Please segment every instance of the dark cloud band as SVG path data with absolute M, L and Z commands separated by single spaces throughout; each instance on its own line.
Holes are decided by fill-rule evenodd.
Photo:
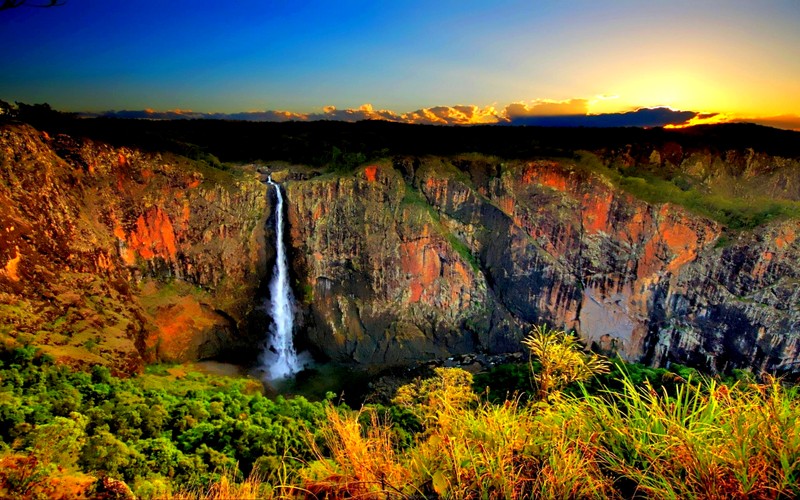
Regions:
M 611 113 L 592 115 L 562 115 L 540 116 L 518 116 L 509 118 L 509 124 L 516 125 L 558 127 L 660 127 L 668 125 L 685 125 L 693 118 L 697 117 L 699 113 L 691 111 L 678 111 L 667 108 L 643 108 L 635 111 L 620 113 Z

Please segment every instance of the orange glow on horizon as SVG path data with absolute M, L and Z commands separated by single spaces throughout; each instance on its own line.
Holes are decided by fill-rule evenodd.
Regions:
M 254 111 L 229 115 L 222 113 L 206 113 L 177 108 L 162 112 L 149 108 L 138 111 L 123 112 L 134 117 L 141 112 L 142 118 L 157 119 L 173 119 L 177 117 L 202 118 L 223 118 L 242 119 L 258 121 L 294 121 L 327 120 L 339 121 L 380 120 L 413 124 L 464 125 L 514 123 L 518 120 L 524 121 L 529 118 L 546 117 L 552 118 L 563 117 L 579 126 L 592 121 L 581 121 L 579 117 L 601 117 L 608 114 L 610 120 L 625 126 L 626 115 L 638 126 L 677 129 L 695 126 L 728 123 L 752 123 L 787 130 L 800 131 L 800 114 L 786 113 L 772 115 L 708 111 L 697 112 L 699 108 L 688 106 L 665 105 L 660 101 L 648 106 L 631 106 L 625 96 L 615 95 L 598 95 L 593 98 L 576 98 L 559 100 L 540 98 L 500 105 L 496 102 L 488 106 L 468 105 L 440 105 L 404 112 L 398 112 L 366 103 L 356 107 L 337 108 L 333 105 L 324 106 L 318 112 L 300 113 L 283 110 Z M 650 110 L 661 107 L 668 111 L 658 112 L 652 115 L 658 116 L 651 125 L 643 124 L 637 118 L 642 117 L 637 111 Z M 681 120 L 688 120 L 683 123 L 669 123 Z M 597 123 L 605 122 L 601 118 Z
M 730 115 L 722 113 L 702 113 L 683 124 L 673 124 L 667 125 L 663 128 L 670 129 L 678 129 L 702 125 L 708 125 L 726 123 L 733 121 L 733 119 Z

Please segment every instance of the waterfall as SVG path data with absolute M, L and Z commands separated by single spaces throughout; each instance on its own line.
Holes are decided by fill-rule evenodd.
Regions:
M 283 198 L 280 187 L 277 183 L 273 182 L 270 175 L 267 182 L 274 187 L 277 195 L 276 216 L 276 248 L 277 254 L 272 279 L 269 286 L 270 296 L 269 312 L 273 319 L 274 324 L 270 332 L 267 347 L 262 356 L 261 360 L 269 379 L 275 380 L 287 377 L 299 371 L 302 367 L 292 342 L 293 324 L 294 316 L 293 312 L 294 298 L 289 284 L 287 259 L 283 235 Z

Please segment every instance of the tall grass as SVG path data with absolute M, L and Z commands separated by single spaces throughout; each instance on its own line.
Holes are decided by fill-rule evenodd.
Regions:
M 675 395 L 659 394 L 650 386 L 636 387 L 625 377 L 621 393 L 609 393 L 603 396 L 588 396 L 575 402 L 587 406 L 589 418 L 585 424 L 599 435 L 598 462 L 617 479 L 625 493 L 635 493 L 655 498 L 794 498 L 800 494 L 797 482 L 800 469 L 800 428 L 796 390 L 785 388 L 774 379 L 762 385 L 728 387 L 714 382 L 690 382 L 678 388 Z
M 331 453 L 308 467 L 302 487 L 319 492 L 320 477 L 312 474 L 323 469 L 327 497 L 346 494 L 363 497 L 530 498 L 649 498 L 672 499 L 695 498 L 794 498 L 800 495 L 800 423 L 796 389 L 783 387 L 776 379 L 759 384 L 725 386 L 709 380 L 685 381 L 670 393 L 657 391 L 647 383 L 638 387 L 623 373 L 620 391 L 598 394 L 552 395 L 549 400 L 524 404 L 514 399 L 498 405 L 487 402 L 457 404 L 464 396 L 447 397 L 448 389 L 431 399 L 418 398 L 420 415 L 428 417 L 415 445 L 401 452 L 396 447 L 391 423 L 372 421 L 365 429 L 358 425 L 358 414 L 347 416 L 330 409 L 330 429 L 326 434 Z
M 322 448 L 313 440 L 313 447 L 318 459 L 300 472 L 300 476 L 304 490 L 314 497 L 333 498 L 352 497 L 371 498 L 375 497 L 390 498 L 394 495 L 403 497 L 405 486 L 411 483 L 410 473 L 402 464 L 397 455 L 395 435 L 388 424 L 381 422 L 376 411 L 364 410 L 357 412 L 338 409 L 330 405 L 326 411 L 327 423 L 322 430 L 322 438 L 326 446 Z M 369 425 L 363 428 L 359 420 L 363 412 L 369 412 Z
M 516 399 L 499 405 L 483 402 L 477 403 L 475 396 L 463 392 L 471 383 L 471 375 L 456 369 L 439 369 L 433 379 L 412 384 L 401 391 L 401 404 L 412 405 L 426 424 L 413 447 L 399 453 L 391 423 L 379 422 L 373 417 L 366 429 L 359 427 L 358 412 L 344 415 L 333 407 L 329 411 L 330 419 L 323 434 L 330 454 L 322 454 L 300 474 L 304 477 L 303 488 L 326 497 L 356 496 L 364 498 L 420 497 L 471 498 L 600 498 L 612 495 L 612 483 L 603 475 L 582 416 L 577 413 L 585 409 L 568 399 L 555 397 L 548 403 L 522 404 Z

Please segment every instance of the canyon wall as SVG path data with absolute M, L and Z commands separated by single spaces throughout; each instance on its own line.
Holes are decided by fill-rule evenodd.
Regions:
M 362 168 L 351 176 L 329 176 L 287 183 L 292 244 L 295 249 L 295 264 L 313 321 L 308 329 L 311 342 L 333 359 L 380 365 L 474 351 L 504 352 L 518 350 L 521 338 L 534 322 L 574 330 L 596 349 L 646 363 L 682 362 L 710 371 L 749 367 L 775 371 L 796 371 L 800 336 L 800 253 L 796 220 L 777 221 L 752 231 L 730 232 L 717 223 L 672 204 L 649 204 L 613 187 L 608 180 L 582 167 L 580 160 L 503 161 L 475 155 L 452 158 L 400 158 Z M 707 168 L 716 168 L 712 157 Z
M 60 135 L 53 138 L 26 125 L 6 125 L 0 129 L 0 320 L 1 337 L 39 346 L 61 362 L 76 365 L 105 364 L 120 374 L 140 371 L 147 360 L 181 361 L 214 356 L 240 341 L 248 314 L 253 309 L 255 292 L 266 272 L 265 216 L 268 212 L 266 190 L 256 173 L 228 173 L 180 157 L 149 153 Z
M 660 148 L 633 147 L 576 156 L 572 159 L 505 160 L 483 155 L 430 156 L 398 155 L 342 173 L 325 173 L 304 167 L 268 164 L 286 192 L 289 254 L 298 309 L 297 341 L 320 356 L 376 368 L 475 352 L 514 352 L 533 323 L 574 330 L 594 349 L 650 364 L 685 363 L 711 372 L 739 368 L 797 373 L 800 336 L 800 229 L 796 218 L 777 217 L 752 229 L 734 229 L 672 203 L 648 203 L 619 188 L 609 167 L 671 169 L 712 191 L 796 201 L 800 198 L 799 162 L 749 151 L 693 152 L 667 144 Z M 0 126 L 0 340 L 34 344 L 66 364 L 81 365 L 106 364 L 119 373 L 137 372 L 150 360 L 180 361 L 253 353 L 269 320 L 260 308 L 268 264 L 274 257 L 268 220 L 273 209 L 262 177 L 253 167 L 218 168 L 182 157 L 40 132 L 24 124 Z

